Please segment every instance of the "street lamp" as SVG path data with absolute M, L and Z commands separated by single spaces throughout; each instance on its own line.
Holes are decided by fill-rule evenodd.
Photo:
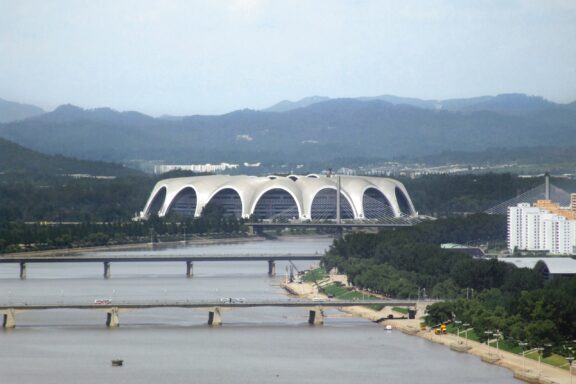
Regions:
M 466 329 L 464 330 L 465 336 L 465 345 L 467 345 L 467 332 L 472 329 L 474 328 L 467 329 L 471 325 L 468 323 L 464 323 L 463 326 Z
M 522 357 L 523 371 L 526 371 L 525 366 L 525 354 L 524 347 L 528 345 L 528 343 L 526 342 L 519 342 L 518 345 L 520 345 L 522 348 Z
M 490 336 L 494 335 L 492 331 L 485 331 L 483 332 L 487 335 L 487 339 L 486 342 L 488 351 L 488 355 L 490 355 Z
M 459 328 L 460 330 L 460 324 L 462 324 L 462 321 L 454 321 L 455 325 L 456 323 L 457 329 L 457 343 L 461 342 L 459 337 L 460 333 Z
M 572 364 L 574 360 L 574 356 L 570 356 L 566 357 L 566 361 L 567 360 L 569 364 L 569 368 L 570 384 L 573 384 L 572 368 Z
M 496 347 L 497 351 L 496 353 L 499 357 L 499 341 L 502 336 L 502 332 L 501 334 L 500 330 L 496 330 L 496 334 L 495 332 L 494 335 L 496 338 Z
M 542 347 L 537 347 L 536 349 L 538 352 L 538 367 L 539 377 L 541 374 L 541 360 L 544 348 Z

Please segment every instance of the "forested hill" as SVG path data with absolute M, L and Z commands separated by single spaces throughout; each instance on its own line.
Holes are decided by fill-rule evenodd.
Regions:
M 19 175 L 26 174 L 58 175 L 73 174 L 86 174 L 96 176 L 123 176 L 140 174 L 140 172 L 122 166 L 117 164 L 73 159 L 59 155 L 46 155 L 23 147 L 19 145 L 0 138 L 0 174 L 5 175 L 15 174 Z
M 521 95 L 514 95 L 503 98 L 483 99 L 465 103 L 466 99 L 460 100 L 449 108 L 436 109 L 375 99 L 333 99 L 280 113 L 249 110 L 242 110 L 218 116 L 193 116 L 170 120 L 157 119 L 134 112 L 122 113 L 107 109 L 85 110 L 71 106 L 60 107 L 53 112 L 25 120 L 0 125 L 0 136 L 41 152 L 97 160 L 117 161 L 162 159 L 171 162 L 252 162 L 327 161 L 338 158 L 362 156 L 378 159 L 439 153 L 446 150 L 481 151 L 490 148 L 512 148 L 542 146 L 564 146 L 576 143 L 576 108 L 571 104 L 555 104 L 539 98 L 534 99 Z
M 13 121 L 20 120 L 45 113 L 45 111 L 38 107 L 33 105 L 25 104 L 18 103 L 6 100 L 0 98 L 0 123 L 9 122 Z

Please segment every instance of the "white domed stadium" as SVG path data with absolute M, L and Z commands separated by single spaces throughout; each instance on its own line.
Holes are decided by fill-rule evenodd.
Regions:
M 155 186 L 139 218 L 146 219 L 153 213 L 161 217 L 171 214 L 198 217 L 207 204 L 220 205 L 225 215 L 241 218 L 252 217 L 257 220 L 276 221 L 297 220 L 302 221 L 333 220 L 337 218 L 337 191 L 340 187 L 340 219 L 345 220 L 376 220 L 388 218 L 413 217 L 417 215 L 411 200 L 403 184 L 393 179 L 387 178 L 355 176 L 327 176 L 312 174 L 305 176 L 297 175 L 265 177 L 218 175 L 176 178 L 161 180 Z

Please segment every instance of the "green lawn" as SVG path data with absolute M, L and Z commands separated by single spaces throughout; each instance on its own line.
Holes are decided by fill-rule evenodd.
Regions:
M 345 300 L 361 300 L 380 299 L 375 296 L 354 291 L 339 284 L 335 283 L 332 283 L 327 285 L 322 288 L 322 293 L 329 295 L 333 295 L 335 298 Z M 381 305 L 372 305 L 368 307 L 377 311 L 381 310 L 384 307 Z
M 327 272 L 322 268 L 316 268 L 316 269 L 306 272 L 303 277 L 303 281 L 308 282 L 314 282 L 325 279 L 327 276 Z
M 462 332 L 464 328 L 460 326 L 460 332 L 461 330 L 460 336 L 463 340 L 464 339 L 466 335 L 468 340 L 477 341 L 479 341 L 479 338 L 475 331 L 473 330 L 467 332 L 467 335 L 463 332 Z M 457 326 L 455 324 L 451 323 L 447 325 L 447 332 L 449 333 L 456 334 L 457 330 Z
M 564 368 L 564 369 L 568 370 L 568 361 L 563 356 L 556 354 L 552 354 L 551 356 L 545 357 L 542 358 L 542 362 L 551 365 L 558 367 Z M 526 357 L 537 361 L 539 356 L 538 352 L 533 352 L 531 353 L 526 355 Z

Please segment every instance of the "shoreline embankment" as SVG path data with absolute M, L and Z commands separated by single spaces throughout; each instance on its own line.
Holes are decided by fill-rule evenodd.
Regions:
M 419 318 L 413 319 L 388 319 L 388 316 L 400 317 L 404 314 L 397 313 L 390 308 L 385 307 L 379 312 L 363 306 L 340 308 L 338 309 L 353 316 L 365 318 L 378 323 L 384 327 L 389 326 L 408 335 L 420 337 L 431 342 L 444 345 L 449 348 L 452 353 L 467 353 L 479 357 L 483 362 L 496 365 L 511 370 L 515 379 L 534 384 L 571 384 L 569 371 L 520 356 L 506 351 L 498 350 L 492 346 L 470 340 L 465 340 L 461 337 L 451 334 L 436 335 L 429 327 L 421 329 L 420 325 L 421 321 Z M 282 287 L 289 293 L 303 298 L 326 297 L 319 292 L 315 284 L 305 282 L 299 283 L 292 282 L 288 283 L 282 283 Z M 417 317 L 424 314 L 430 302 L 420 301 L 417 307 Z M 340 275 L 330 275 L 331 281 L 346 281 L 346 276 Z M 572 376 L 576 376 L 575 371 Z
M 4 253 L 0 253 L 0 258 L 44 257 L 57 256 L 76 256 L 83 253 L 94 252 L 136 251 L 141 250 L 157 250 L 169 248 L 178 248 L 193 245 L 230 244 L 270 240 L 267 236 L 249 235 L 243 236 L 219 238 L 209 238 L 195 237 L 191 239 L 184 240 L 153 243 L 135 243 L 119 244 L 89 247 L 65 248 Z M 285 234 L 278 237 L 274 240 L 314 239 L 321 238 L 331 238 L 331 235 L 319 235 Z

